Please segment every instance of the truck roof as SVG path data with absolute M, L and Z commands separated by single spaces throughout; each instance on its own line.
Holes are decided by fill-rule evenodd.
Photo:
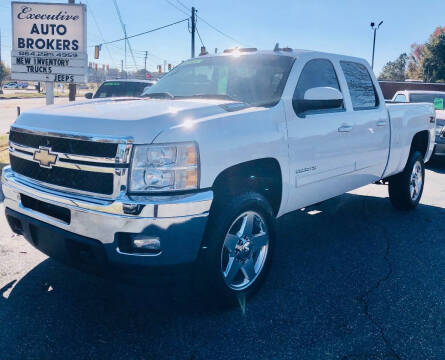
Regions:
M 267 50 L 245 49 L 239 49 L 236 48 L 228 50 L 232 52 L 226 52 L 218 54 L 212 54 L 200 55 L 200 57 L 233 56 L 234 53 L 242 56 L 252 56 L 271 55 L 286 56 L 295 58 L 303 56 L 311 57 L 315 58 L 319 57 L 323 57 L 340 60 L 340 59 L 369 64 L 365 59 L 356 57 L 332 53 L 323 52 L 319 51 L 302 49 L 292 49 L 288 48 L 276 50 Z
M 436 94 L 434 93 L 441 94 L 445 94 L 445 91 L 429 90 L 400 90 L 396 92 L 398 93 L 396 94 L 401 93 L 420 94 Z
M 152 80 L 138 79 L 109 79 L 111 80 L 106 80 L 102 83 L 111 82 L 132 82 L 143 83 L 152 84 L 156 82 L 157 81 Z

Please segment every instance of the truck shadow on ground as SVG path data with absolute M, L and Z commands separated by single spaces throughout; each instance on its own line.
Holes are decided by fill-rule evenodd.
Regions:
M 430 161 L 426 164 L 426 168 L 429 170 L 436 172 L 436 173 L 445 174 L 445 158 L 437 156 L 433 156 Z
M 279 219 L 278 246 L 274 255 L 271 273 L 257 296 L 247 301 L 245 309 L 237 308 L 221 311 L 208 308 L 182 284 L 143 288 L 113 283 L 69 269 L 51 260 L 45 260 L 18 281 L 12 281 L 0 290 L 0 358 L 4 359 L 45 358 L 161 359 L 272 358 L 324 359 L 329 358 L 360 359 L 401 358 L 402 354 L 410 358 L 423 358 L 418 351 L 424 347 L 443 352 L 443 345 L 438 342 L 438 334 L 444 334 L 443 308 L 437 305 L 445 297 L 445 287 L 436 286 L 445 276 L 445 248 L 437 235 L 445 231 L 443 223 L 444 209 L 421 204 L 415 212 L 403 213 L 395 211 L 386 198 L 346 194 L 317 206 L 295 212 Z

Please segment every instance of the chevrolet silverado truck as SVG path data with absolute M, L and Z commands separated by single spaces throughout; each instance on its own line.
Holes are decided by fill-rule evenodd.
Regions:
M 51 257 L 80 268 L 108 275 L 154 277 L 191 271 L 197 285 L 220 300 L 228 301 L 251 294 L 264 281 L 274 247 L 280 245 L 275 233 L 275 220 L 282 215 L 323 201 L 368 184 L 380 183 L 389 185 L 389 198 L 397 208 L 407 210 L 415 208 L 421 197 L 424 184 L 424 163 L 432 154 L 435 137 L 435 114 L 432 104 L 396 104 L 386 105 L 377 81 L 367 62 L 359 58 L 277 47 L 272 51 L 259 51 L 255 49 L 230 49 L 220 55 L 199 57 L 186 61 L 170 72 L 138 98 L 95 99 L 48 107 L 23 113 L 11 127 L 9 136 L 10 166 L 4 169 L 2 179 L 6 216 L 12 231 L 23 236 L 35 247 Z
M 434 104 L 436 112 L 436 142 L 433 155 L 438 156 L 445 156 L 445 111 L 444 107 L 445 99 L 445 92 L 435 91 L 406 90 L 404 91 L 398 91 L 394 96 L 392 100 L 395 103 L 413 103 L 426 102 Z

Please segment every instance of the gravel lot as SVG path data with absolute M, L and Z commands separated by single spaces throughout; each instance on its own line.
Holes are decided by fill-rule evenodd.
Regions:
M 42 107 L 46 106 L 46 98 L 28 98 L 26 99 L 0 99 L 0 135 L 5 133 L 9 131 L 10 125 L 16 120 L 17 116 L 17 107 L 20 106 L 22 112 L 35 108 Z M 68 98 L 55 98 L 54 101 L 55 104 L 64 104 L 69 102 Z
M 47 258 L 28 245 L 22 237 L 12 235 L 2 214 L 0 217 L 0 359 L 214 359 L 445 359 L 445 162 L 429 164 L 422 203 L 416 211 L 409 213 L 396 212 L 389 203 L 386 186 L 371 185 L 316 206 L 287 215 L 279 220 L 279 244 L 269 278 L 257 296 L 249 301 L 244 312 L 239 308 L 218 311 L 206 309 L 183 285 L 143 288 L 111 283 L 67 268 Z

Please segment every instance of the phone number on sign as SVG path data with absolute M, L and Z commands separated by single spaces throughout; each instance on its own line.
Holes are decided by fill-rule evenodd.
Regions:
M 18 51 L 18 56 L 22 56 L 41 57 L 50 57 L 71 58 L 75 58 L 79 57 L 79 54 L 75 52 L 57 52 L 37 51 Z

